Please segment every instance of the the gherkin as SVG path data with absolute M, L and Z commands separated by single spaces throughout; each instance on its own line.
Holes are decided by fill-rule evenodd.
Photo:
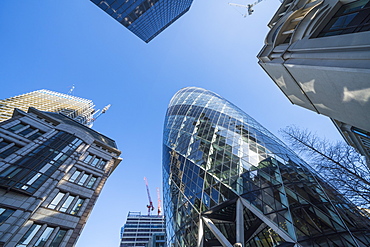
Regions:
M 369 220 L 325 182 L 303 161 L 276 137 L 236 106 L 214 93 L 200 88 L 190 87 L 179 90 L 171 100 L 167 110 L 164 128 L 163 165 L 164 202 L 167 229 L 167 246 L 232 246 L 239 243 L 246 247 L 251 246 L 265 247 L 281 246 L 370 246 L 370 227 Z

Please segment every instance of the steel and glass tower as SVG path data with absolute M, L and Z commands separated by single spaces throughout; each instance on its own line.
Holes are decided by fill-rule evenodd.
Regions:
M 100 8 L 140 38 L 147 43 L 155 37 L 179 18 L 188 11 L 192 3 L 192 0 L 114 0 L 110 1 L 106 0 L 90 0 Z
M 238 243 L 242 246 L 256 246 L 260 247 L 287 246 L 370 246 L 370 222 L 350 203 L 320 177 L 314 173 L 312 169 L 283 143 L 266 129 L 236 106 L 214 93 L 200 88 L 190 87 L 181 90 L 172 98 L 168 107 L 164 127 L 163 166 L 164 201 L 167 236 L 167 246 L 232 246 Z
M 60 93 L 48 90 L 43 89 L 1 100 L 0 101 L 0 122 L 11 118 L 14 110 L 16 108 L 27 111 L 29 107 L 33 107 L 41 111 L 53 112 L 57 112 L 67 116 L 87 126 L 91 125 L 92 117 L 93 113 L 95 112 L 94 107 L 92 100 L 85 99 L 67 94 Z

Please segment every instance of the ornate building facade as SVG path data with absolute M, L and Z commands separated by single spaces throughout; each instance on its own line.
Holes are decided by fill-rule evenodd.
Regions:
M 297 246 L 315 246 L 319 247 L 340 246 L 370 246 L 370 222 L 350 203 L 320 177 L 302 160 L 277 138 L 252 118 L 231 103 L 214 93 L 200 88 L 190 87 L 179 90 L 171 100 L 167 110 L 164 128 L 163 166 L 164 205 L 166 220 L 167 246 L 232 246 L 236 244 L 246 247 Z
M 370 0 L 284 0 L 280 7 L 272 18 L 268 25 L 271 30 L 267 35 L 264 46 L 257 57 L 261 66 L 285 95 L 292 103 L 326 116 L 330 117 L 347 142 L 358 150 L 362 155 L 366 156 L 370 167 L 370 88 L 369 84 L 370 72 Z

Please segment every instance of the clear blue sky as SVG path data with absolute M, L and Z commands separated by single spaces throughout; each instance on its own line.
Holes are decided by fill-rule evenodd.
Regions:
M 279 5 L 279 0 L 266 0 L 257 5 L 253 15 L 244 18 L 232 7 L 228 5 L 228 0 L 195 0 L 189 12 L 147 45 L 88 0 L 38 1 L 3 0 L 0 9 L 0 78 L 1 82 L 0 95 L 2 99 L 40 89 L 46 89 L 67 93 L 74 83 L 75 87 L 74 95 L 90 99 L 100 108 L 112 103 L 112 108 L 95 123 L 94 129 L 116 140 L 124 160 L 108 180 L 77 244 L 78 247 L 118 247 L 120 227 L 124 224 L 128 211 L 146 211 L 147 198 L 143 176 L 148 178 L 153 199 L 156 206 L 156 187 L 161 187 L 162 128 L 167 105 L 175 92 L 186 86 L 197 86 L 216 92 L 245 111 L 277 136 L 280 128 L 293 124 L 310 129 L 333 140 L 341 138 L 328 118 L 291 104 L 274 83 L 257 64 L 256 55 L 262 47 L 268 30 L 266 25 Z M 238 0 L 234 2 L 246 4 L 251 2 Z

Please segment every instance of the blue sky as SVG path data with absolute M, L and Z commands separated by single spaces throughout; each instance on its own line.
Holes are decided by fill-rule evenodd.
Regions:
M 309 129 L 332 140 L 341 139 L 330 119 L 292 104 L 258 65 L 256 56 L 262 47 L 268 30 L 266 25 L 279 5 L 279 0 L 266 0 L 256 6 L 254 14 L 245 18 L 233 7 L 229 6 L 227 0 L 199 0 L 194 2 L 190 11 L 148 44 L 142 41 L 88 0 L 38 1 L 3 0 L 0 12 L 1 57 L 0 61 L 1 99 L 40 89 L 46 89 L 67 93 L 71 86 L 75 85 L 74 95 L 93 100 L 99 110 L 109 103 L 112 108 L 95 122 L 94 129 L 116 140 L 124 160 L 108 180 L 77 244 L 78 247 L 110 247 L 119 246 L 119 233 L 129 211 L 146 211 L 147 198 L 143 176 L 148 178 L 153 200 L 156 207 L 156 187 L 161 187 L 162 134 L 164 117 L 169 100 L 179 89 L 189 86 L 197 86 L 216 92 L 236 105 L 258 121 L 278 137 L 278 129 L 292 124 Z M 246 4 L 250 2 L 238 0 L 234 2 Z

